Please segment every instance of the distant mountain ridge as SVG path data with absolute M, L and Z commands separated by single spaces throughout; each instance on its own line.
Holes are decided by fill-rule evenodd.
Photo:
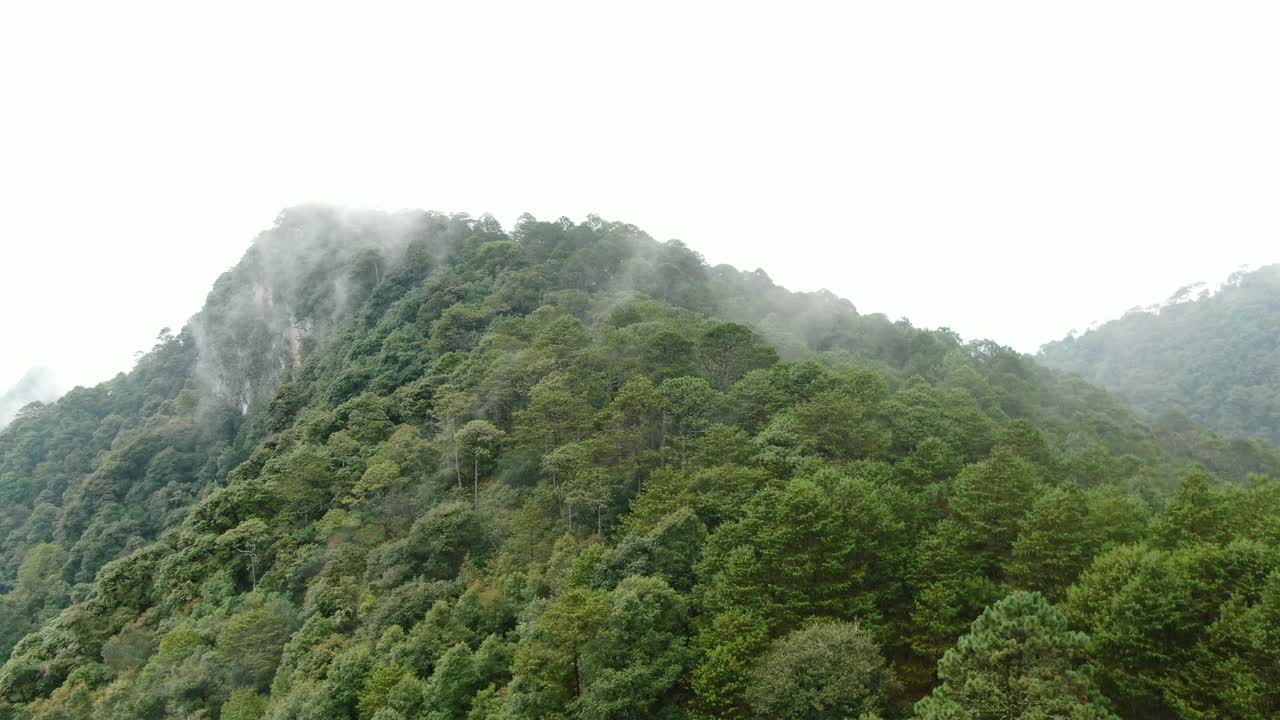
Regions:
M 18 413 L 22 408 L 34 402 L 45 403 L 55 400 L 60 394 L 57 381 L 52 370 L 47 367 L 37 367 L 29 370 L 10 388 L 0 394 L 0 429 L 4 428 Z
M 1177 412 L 1218 431 L 1236 437 L 1260 437 L 1280 445 L 1280 264 L 1232 275 L 1215 293 L 1197 285 L 1182 289 L 1163 304 L 1134 311 L 1083 333 L 1044 345 L 1037 358 L 1045 364 L 1074 373 L 1111 390 L 1154 416 Z

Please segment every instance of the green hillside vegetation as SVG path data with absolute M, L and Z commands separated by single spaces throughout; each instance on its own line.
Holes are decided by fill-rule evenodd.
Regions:
M 1187 418 L 1231 437 L 1259 437 L 1280 446 L 1280 306 L 1280 264 L 1232 276 L 1219 291 L 1193 297 L 1193 289 L 1183 289 L 1159 309 L 1132 312 L 1080 335 L 1045 345 L 1039 357 L 1045 364 L 1075 373 L 1109 389 L 1156 418 L 1158 424 L 1170 426 L 1187 425 Z
M 0 691 L 0 718 L 371 720 L 874 718 L 1271 718 L 1280 706 L 1280 454 L 1259 440 L 1227 440 L 1190 422 L 1150 424 L 1108 392 L 999 346 L 865 314 L 830 293 L 789 293 L 760 273 L 710 265 L 680 242 L 659 243 L 622 222 L 521 219 L 508 233 L 490 217 L 291 208 L 214 287 L 203 310 L 179 333 L 166 332 L 130 373 L 25 410 L 0 435 Z

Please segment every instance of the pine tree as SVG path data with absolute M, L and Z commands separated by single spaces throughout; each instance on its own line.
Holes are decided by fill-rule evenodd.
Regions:
M 1086 635 L 1069 630 L 1066 618 L 1038 593 L 1016 592 L 987 609 L 952 650 L 948 651 L 939 663 L 940 686 L 915 706 L 919 720 L 1005 720 L 1011 718 L 1069 718 L 1073 720 L 1109 720 L 1115 718 L 1092 678 L 1092 668 L 1085 659 Z

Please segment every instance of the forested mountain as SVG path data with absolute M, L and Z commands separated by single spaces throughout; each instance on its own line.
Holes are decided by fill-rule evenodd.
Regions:
M 291 208 L 214 287 L 203 310 L 179 333 L 165 332 L 131 372 L 21 413 L 0 440 L 0 717 L 431 720 L 546 718 L 1272 718 L 1280 705 L 1280 454 L 1260 440 L 1226 440 L 1189 422 L 1149 424 L 1109 393 L 1002 347 L 864 314 L 830 293 L 791 294 L 760 273 L 710 266 L 680 242 L 657 243 L 633 226 L 600 220 L 540 222 L 526 215 L 508 232 L 490 217 Z
M 1280 446 L 1280 265 L 1234 274 L 1217 292 L 1185 288 L 1157 308 L 1134 311 L 1082 334 L 1045 345 L 1039 358 L 1048 365 L 1067 370 L 1106 387 L 1154 416 L 1166 416 L 1157 423 L 1186 423 L 1182 415 L 1231 437 L 1263 437 Z

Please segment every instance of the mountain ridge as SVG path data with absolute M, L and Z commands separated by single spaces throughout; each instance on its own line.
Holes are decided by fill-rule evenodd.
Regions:
M 1105 386 L 1156 418 L 1166 413 L 1179 413 L 1229 436 L 1263 438 L 1274 444 L 1280 441 L 1280 338 L 1274 330 L 1280 320 L 1280 264 L 1233 274 L 1217 291 L 1159 307 L 1156 311 L 1145 309 L 1104 324 L 1081 335 L 1046 344 L 1037 357 L 1045 364 L 1082 375 L 1086 380 Z
M 1280 454 L 1263 442 L 1220 438 L 1189 422 L 1150 425 L 1109 393 L 996 344 L 863 314 L 833 293 L 789 293 L 761 273 L 708 265 L 682 242 L 659 243 L 625 222 L 521 219 L 509 232 L 491 218 L 416 211 L 389 213 L 310 206 L 288 209 L 215 284 L 204 307 L 181 332 L 164 334 L 131 372 L 37 409 L 0 433 L 0 650 L 11 653 L 0 672 L 0 718 L 73 717 L 474 718 L 751 717 L 802 695 L 810 648 L 844 660 L 824 682 L 831 716 L 903 717 L 917 698 L 921 717 L 955 706 L 957 664 L 938 663 L 962 637 L 985 643 L 1022 617 L 1041 624 L 1078 686 L 1040 698 L 1039 711 L 1139 717 L 1143 706 L 1216 707 L 1235 700 L 1214 684 L 1154 697 L 1150 688 L 1183 682 L 1237 651 L 1199 618 L 1147 658 L 1120 644 L 1082 660 L 1079 631 L 1118 643 L 1136 596 L 1116 590 L 1115 567 L 1142 565 L 1138 580 L 1175 576 L 1187 588 L 1234 587 L 1234 604 L 1211 603 L 1208 588 L 1176 612 L 1228 623 L 1271 610 L 1265 575 L 1280 563 L 1264 546 L 1279 507 Z

